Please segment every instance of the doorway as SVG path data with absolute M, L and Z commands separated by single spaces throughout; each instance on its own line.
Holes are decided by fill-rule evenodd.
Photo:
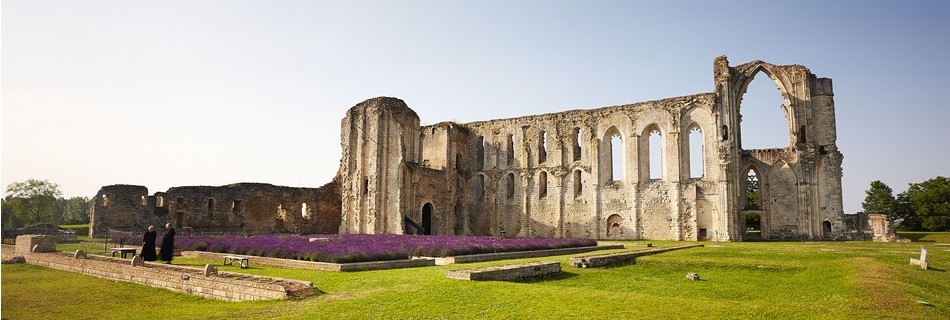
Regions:
M 422 213 L 422 226 L 424 235 L 432 235 L 431 228 L 431 224 L 433 207 L 431 203 L 427 203 L 423 206 Z

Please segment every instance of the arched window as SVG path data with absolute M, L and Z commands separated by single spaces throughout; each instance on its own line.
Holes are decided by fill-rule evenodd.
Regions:
M 705 154 L 703 136 L 701 129 L 698 127 L 693 127 L 689 132 L 689 160 L 690 178 L 702 178 L 704 174 L 704 164 Z
M 621 181 L 623 176 L 623 142 L 621 137 L 619 133 L 612 134 L 610 140 L 611 166 L 611 181 Z
M 580 143 L 581 141 L 581 137 L 580 128 L 574 128 L 573 135 L 573 161 L 579 161 L 581 158 L 581 147 Z
M 741 97 L 741 102 L 739 111 L 741 120 L 740 124 L 741 144 L 742 149 L 748 150 L 752 149 L 781 148 L 788 147 L 792 141 L 790 132 L 795 128 L 789 126 L 789 117 L 785 99 L 776 82 L 763 71 L 758 71 L 746 86 L 745 92 Z
M 514 162 L 514 148 L 513 143 L 514 145 L 514 139 L 513 134 L 508 134 L 507 137 L 507 143 L 506 148 L 507 160 L 506 165 L 511 166 Z
M 485 141 L 484 137 L 480 136 L 477 138 L 475 154 L 476 152 L 476 167 L 480 170 L 484 170 L 485 168 L 484 162 L 485 158 Z
M 581 178 L 581 170 L 574 170 L 573 174 L 574 196 L 577 197 L 581 195 L 582 195 L 583 190 L 583 186 Z
M 301 206 L 301 215 L 303 218 L 307 218 L 310 216 L 310 212 L 308 211 L 308 207 L 306 203 L 302 203 Z
M 745 209 L 750 210 L 759 210 L 760 208 L 761 195 L 760 188 L 759 179 L 755 170 L 753 169 L 749 169 L 746 176 L 746 202 Z
M 650 132 L 649 141 L 649 154 L 650 164 L 649 169 L 650 175 L 650 179 L 662 179 L 664 174 L 664 146 L 661 132 L 655 129 Z
M 544 170 L 539 173 L 539 198 L 545 198 L 547 195 L 547 174 Z
M 540 164 L 545 162 L 547 157 L 547 136 L 545 131 L 541 131 L 539 137 L 538 154 L 538 163 Z

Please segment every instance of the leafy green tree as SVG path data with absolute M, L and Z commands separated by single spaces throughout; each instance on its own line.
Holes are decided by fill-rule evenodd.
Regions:
M 939 176 L 938 177 L 919 183 L 915 183 L 911 184 L 907 191 L 909 202 L 920 221 L 920 227 L 933 231 L 943 231 L 950 230 L 950 178 Z
M 73 197 L 68 199 L 60 199 L 60 205 L 62 208 L 63 216 L 62 222 L 69 224 L 80 224 L 89 222 L 89 197 Z
M 894 203 L 894 210 L 891 214 L 891 219 L 898 223 L 897 228 L 901 230 L 921 230 L 920 225 L 920 219 L 914 211 L 914 207 L 910 203 L 910 196 L 907 195 L 907 192 L 902 192 L 897 194 Z
M 7 213 L 13 215 L 17 225 L 30 225 L 35 223 L 44 222 L 57 224 L 61 222 L 62 214 L 62 210 L 58 199 L 62 194 L 57 184 L 44 180 L 30 179 L 24 182 L 14 182 L 7 186 L 6 191 L 5 204 L 9 205 L 4 208 L 11 211 Z
M 870 189 L 866 190 L 866 197 L 862 205 L 865 212 L 870 213 L 879 213 L 892 214 L 896 203 L 892 189 L 884 183 L 876 179 L 875 181 L 871 182 Z

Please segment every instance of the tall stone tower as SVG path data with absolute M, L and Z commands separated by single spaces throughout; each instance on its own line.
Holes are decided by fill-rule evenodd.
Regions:
M 339 173 L 340 177 L 343 215 L 339 233 L 386 234 L 403 234 L 403 217 L 400 211 L 403 194 L 411 189 L 411 180 L 406 178 L 406 164 L 420 163 L 420 123 L 417 114 L 406 105 L 402 100 L 388 97 L 378 97 L 364 101 L 349 109 L 342 121 L 342 156 Z

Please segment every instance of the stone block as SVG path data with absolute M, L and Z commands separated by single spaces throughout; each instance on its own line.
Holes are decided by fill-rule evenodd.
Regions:
M 34 252 L 56 252 L 56 237 L 45 235 L 21 235 L 16 237 L 16 255 L 27 255 Z

